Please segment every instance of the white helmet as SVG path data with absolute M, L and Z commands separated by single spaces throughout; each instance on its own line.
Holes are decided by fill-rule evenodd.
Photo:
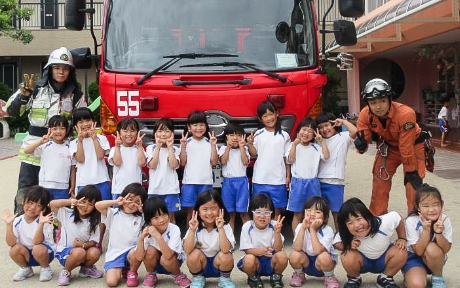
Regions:
M 63 47 L 60 48 L 55 50 L 50 54 L 50 55 L 47 63 L 44 68 L 46 68 L 50 66 L 51 65 L 56 64 L 67 65 L 73 68 L 74 67 L 72 54 L 70 52 L 67 48 Z

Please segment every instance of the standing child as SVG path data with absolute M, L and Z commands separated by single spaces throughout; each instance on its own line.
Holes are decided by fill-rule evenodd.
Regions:
M 54 244 L 50 237 L 52 227 L 53 215 L 48 207 L 51 197 L 49 193 L 45 188 L 38 186 L 31 186 L 25 194 L 22 202 L 24 214 L 18 217 L 17 213 L 13 215 L 6 209 L 1 219 L 6 223 L 6 239 L 7 245 L 11 247 L 9 255 L 16 264 L 20 267 L 17 273 L 13 277 L 13 281 L 21 281 L 34 275 L 32 268 L 34 266 L 40 266 L 40 272 L 39 281 L 43 282 L 52 280 L 52 270 L 49 264 L 54 258 Z
M 264 192 L 268 194 L 274 203 L 275 211 L 275 217 L 279 216 L 282 209 L 286 207 L 287 203 L 287 189 L 289 188 L 290 176 L 290 170 L 285 160 L 285 155 L 289 152 L 290 139 L 289 134 L 281 129 L 281 123 L 279 119 L 279 113 L 275 106 L 270 101 L 262 101 L 257 108 L 257 113 L 259 120 L 263 123 L 264 128 L 257 130 L 255 134 L 251 133 L 248 137 L 248 146 L 249 152 L 252 157 L 257 157 L 254 167 L 254 171 L 252 180 L 253 184 L 253 195 Z
M 134 259 L 134 253 L 141 229 L 143 225 L 142 206 L 147 197 L 147 193 L 140 183 L 132 183 L 125 187 L 118 199 L 114 200 L 105 200 L 96 203 L 96 208 L 102 215 L 102 220 L 110 231 L 109 236 L 108 248 L 105 257 L 104 269 L 106 272 L 106 284 L 110 287 L 114 287 L 118 285 L 124 271 L 128 270 L 126 284 L 129 288 L 138 286 L 138 278 L 137 271 L 140 264 Z
M 167 205 L 169 213 L 169 221 L 175 224 L 175 213 L 181 209 L 179 195 L 180 191 L 178 177 L 176 170 L 179 168 L 179 160 L 180 149 L 174 146 L 174 123 L 172 119 L 168 118 L 162 118 L 156 122 L 153 130 L 155 144 L 150 145 L 146 148 L 147 156 L 148 156 L 147 161 L 149 169 L 149 177 L 148 198 L 156 195 L 163 199 Z
M 374 216 L 359 198 L 351 198 L 343 203 L 338 215 L 339 233 L 334 245 L 337 249 L 342 250 L 341 259 L 342 265 L 347 273 L 348 281 L 343 287 L 346 288 L 357 288 L 362 284 L 361 273 L 381 273 L 378 277 L 376 286 L 379 288 L 400 288 L 394 282 L 393 277 L 403 266 L 407 259 L 407 254 L 406 247 L 407 243 L 404 222 L 399 214 L 395 211 L 379 216 Z M 393 243 L 390 242 L 396 231 L 398 239 Z
M 219 277 L 219 286 L 225 288 L 232 288 L 236 287 L 230 277 L 231 272 L 234 266 L 233 251 L 235 244 L 235 240 L 233 232 L 229 224 L 224 224 L 228 217 L 220 193 L 212 189 L 201 192 L 197 199 L 189 225 L 189 228 L 184 238 L 183 243 L 184 251 L 187 255 L 187 265 L 193 277 L 190 288 L 201 288 L 205 287 L 206 277 Z
M 339 283 L 334 274 L 334 269 L 337 263 L 337 257 L 334 253 L 333 243 L 334 233 L 333 229 L 327 224 L 329 217 L 330 210 L 327 201 L 323 198 L 319 196 L 314 196 L 307 199 L 304 206 L 304 220 L 296 227 L 293 245 L 293 249 L 289 257 L 289 261 L 294 270 L 294 273 L 291 278 L 290 283 L 290 287 L 300 287 L 306 282 L 305 273 L 311 276 L 320 277 L 324 276 L 324 285 L 328 288 L 340 288 Z
M 438 122 L 441 133 L 441 147 L 449 146 L 446 142 L 447 135 L 450 128 L 449 124 L 448 123 L 448 116 L 447 118 L 448 108 L 450 103 L 450 99 L 449 97 L 445 97 L 441 99 L 441 101 L 443 105 L 438 115 Z
M 402 269 L 407 287 L 410 288 L 427 287 L 427 274 L 432 274 L 431 283 L 433 288 L 446 288 L 446 284 L 442 274 L 447 256 L 452 244 L 452 225 L 449 217 L 442 212 L 444 203 L 438 189 L 425 185 L 416 190 L 415 207 L 406 220 L 407 243 L 409 252 L 407 262 Z
M 109 152 L 110 148 L 106 136 L 96 134 L 96 124 L 92 112 L 88 108 L 84 107 L 75 109 L 73 115 L 73 119 L 78 137 L 70 143 L 70 151 L 77 163 L 76 184 L 79 192 L 84 186 L 91 184 L 96 185 L 100 191 L 103 200 L 111 199 L 110 186 L 106 164 L 103 157 Z
M 327 200 L 331 210 L 334 222 L 335 231 L 338 231 L 338 223 L 337 218 L 338 212 L 344 200 L 345 174 L 345 167 L 347 158 L 348 148 L 353 144 L 356 137 L 357 128 L 351 123 L 344 119 L 338 119 L 331 113 L 319 114 L 315 120 L 317 125 L 319 132 L 324 139 L 330 153 L 330 157 L 320 161 L 318 175 L 321 191 L 321 196 Z M 340 132 L 342 125 L 346 127 L 348 131 Z
M 61 237 L 56 249 L 56 257 L 64 268 L 60 272 L 57 283 L 60 287 L 69 285 L 72 270 L 80 266 L 79 276 L 84 277 L 90 277 L 95 279 L 103 277 L 103 272 L 99 270 L 93 265 L 99 260 L 101 253 L 96 245 L 100 235 L 99 227 L 100 219 L 100 213 L 95 208 L 95 203 L 101 200 L 101 195 L 96 185 L 87 185 L 77 194 L 76 198 L 54 200 L 50 202 L 50 207 L 61 224 Z M 70 206 L 70 208 L 65 207 Z
M 126 186 L 131 183 L 142 183 L 142 172 L 141 168 L 146 164 L 146 155 L 143 146 L 142 138 L 145 136 L 140 134 L 138 122 L 132 118 L 126 118 L 117 123 L 117 134 L 115 142 L 115 146 L 111 148 L 108 159 L 108 163 L 113 166 L 112 189 L 112 199 L 118 199 L 121 193 Z
M 222 197 L 226 208 L 229 213 L 230 217 L 229 223 L 234 231 L 236 213 L 239 212 L 243 224 L 249 220 L 248 208 L 249 202 L 249 185 L 246 173 L 246 169 L 249 162 L 249 153 L 246 146 L 246 136 L 242 127 L 237 124 L 228 124 L 224 131 L 227 143 L 221 146 L 218 152 L 222 168 L 223 181 L 222 186 Z
M 143 261 L 147 272 L 143 283 L 143 287 L 155 287 L 157 280 L 157 273 L 172 275 L 174 283 L 182 287 L 189 287 L 191 282 L 184 273 L 181 272 L 180 268 L 185 258 L 182 246 L 180 228 L 169 221 L 169 213 L 167 205 L 163 199 L 157 196 L 154 196 L 146 200 L 143 206 L 144 220 L 144 225 L 134 255 L 135 259 L 139 262 Z
M 272 214 L 274 210 L 274 204 L 268 195 L 264 193 L 260 193 L 252 197 L 249 208 L 252 212 L 252 220 L 247 222 L 242 226 L 240 240 L 240 250 L 245 253 L 239 260 L 237 264 L 239 269 L 248 275 L 247 283 L 252 288 L 261 288 L 263 285 L 260 276 L 270 276 L 270 283 L 272 287 L 277 288 L 283 287 L 282 276 L 282 272 L 286 269 L 288 262 L 288 258 L 283 249 L 284 238 L 281 232 L 284 216 L 279 215 L 276 221 L 272 220 Z
M 303 213 L 304 209 L 303 204 L 309 197 L 321 195 L 320 184 L 318 178 L 318 174 L 319 164 L 321 160 L 327 160 L 329 157 L 329 150 L 324 140 L 318 131 L 315 122 L 312 118 L 308 117 L 303 119 L 298 125 L 296 133 L 296 138 L 292 143 L 286 155 L 287 163 L 291 165 L 291 172 L 292 176 L 287 210 L 294 213 L 291 225 L 294 233 L 297 226 L 302 220 Z M 313 142 L 315 139 L 320 145 Z
M 183 207 L 187 207 L 187 223 L 191 218 L 194 206 L 198 196 L 201 192 L 212 188 L 213 180 L 212 166 L 218 164 L 217 143 L 217 139 L 212 131 L 210 134 L 205 112 L 199 111 L 193 111 L 188 117 L 186 130 L 182 136 L 181 142 L 180 161 L 181 165 L 185 167 L 183 176 L 181 192 L 181 203 Z M 187 138 L 190 132 L 192 137 Z M 209 135 L 209 139 L 204 136 Z

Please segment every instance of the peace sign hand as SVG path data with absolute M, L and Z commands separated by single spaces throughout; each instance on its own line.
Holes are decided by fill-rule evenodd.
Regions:
M 82 129 L 78 127 L 78 124 L 77 126 L 76 124 L 75 129 L 77 133 L 78 140 L 81 141 L 85 138 L 86 138 L 87 134 L 87 132 L 82 130 Z
M 421 214 L 420 212 L 419 215 L 419 216 L 422 223 L 422 226 L 423 230 L 429 231 L 431 230 L 431 226 L 432 224 L 431 220 L 425 219 Z
M 249 145 L 253 145 L 254 143 L 255 135 L 254 137 L 254 132 L 251 132 L 249 136 L 247 138 L 247 142 Z
M 170 133 L 172 134 L 166 139 L 166 144 L 168 148 L 172 147 L 174 143 L 174 133 Z
M 285 218 L 284 215 L 282 218 L 281 215 L 279 215 L 274 226 L 274 229 L 275 233 L 281 233 L 282 225 L 283 227 L 283 222 Z
M 182 137 L 180 141 L 181 147 L 182 148 L 186 148 L 187 143 L 188 135 L 189 132 L 185 132 L 187 133 L 182 133 Z
M 317 142 L 322 143 L 324 141 L 323 136 L 319 133 L 319 129 L 317 128 L 315 132 L 314 130 L 315 139 Z
M 48 142 L 49 142 L 52 137 L 53 133 L 52 134 L 51 128 L 48 128 L 48 132 L 47 134 L 42 136 L 42 141 L 41 139 L 42 144 L 44 144 Z
M 96 127 L 97 123 L 95 122 L 93 122 L 89 131 L 88 130 L 88 134 L 93 140 L 96 139 L 97 135 L 96 131 Z
M 219 214 L 217 218 L 216 219 L 216 225 L 219 231 L 220 230 L 223 228 L 224 224 L 224 209 L 219 209 Z
M 216 145 L 217 143 L 217 137 L 216 139 L 214 131 L 212 131 L 208 133 L 209 137 L 209 138 L 211 145 Z
M 448 218 L 446 214 L 444 217 L 441 213 L 441 215 L 438 220 L 439 221 L 436 221 L 433 227 L 434 232 L 437 234 L 442 234 L 442 231 L 443 233 L 445 227 L 444 224 L 445 220 Z
M 137 138 L 135 143 L 138 147 L 142 147 L 143 145 L 143 138 L 145 135 L 145 133 L 141 135 L 140 136 L 140 131 L 138 131 L 138 133 Z
M 192 212 L 192 216 L 189 222 L 189 229 L 193 231 L 196 231 L 198 226 L 198 222 L 197 218 L 198 216 L 198 212 L 194 210 Z
M 304 214 L 304 219 L 302 221 L 302 226 L 305 230 L 309 229 L 310 225 L 310 216 L 311 210 L 309 209 L 305 209 Z
M 239 139 L 238 143 L 240 148 L 243 148 L 246 144 L 246 134 L 242 134 L 240 138 Z
M 117 132 L 116 130 L 116 136 L 115 143 L 116 147 L 120 147 L 122 145 L 122 141 L 121 137 L 118 130 Z

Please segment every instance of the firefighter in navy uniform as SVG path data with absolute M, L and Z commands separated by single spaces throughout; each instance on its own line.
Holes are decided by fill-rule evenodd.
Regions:
M 18 183 L 18 189 L 15 201 L 15 213 L 22 214 L 22 200 L 27 188 L 38 184 L 38 178 L 40 167 L 40 157 L 34 154 L 30 155 L 24 153 L 22 149 L 48 133 L 48 121 L 52 116 L 60 114 L 70 120 L 74 108 L 86 107 L 86 101 L 82 92 L 77 86 L 76 74 L 72 56 L 69 50 L 65 46 L 55 50 L 51 53 L 43 71 L 42 79 L 35 83 L 33 74 L 30 75 L 24 74 L 24 83 L 21 83 L 20 87 L 9 99 L 7 103 L 7 111 L 11 117 L 19 117 L 29 110 L 28 119 L 30 124 L 28 134 L 24 139 L 21 147 L 19 151 L 19 158 L 21 161 Z
M 415 190 L 422 185 L 422 179 L 425 175 L 425 154 L 424 141 L 430 136 L 422 130 L 416 122 L 416 115 L 413 109 L 405 105 L 391 100 L 394 93 L 384 80 L 376 78 L 367 83 L 362 94 L 362 99 L 367 102 L 367 106 L 362 109 L 357 120 L 358 136 L 355 142 L 356 149 L 362 154 L 367 150 L 368 145 L 372 140 L 376 141 L 377 149 L 373 169 L 373 184 L 371 201 L 369 209 L 375 215 L 381 215 L 387 212 L 393 176 L 399 166 L 403 164 L 404 181 L 408 211 L 412 210 L 415 198 Z

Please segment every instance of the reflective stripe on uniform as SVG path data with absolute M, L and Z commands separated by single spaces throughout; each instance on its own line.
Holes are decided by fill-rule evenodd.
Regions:
M 34 165 L 40 165 L 41 157 L 40 155 L 28 154 L 25 153 L 23 148 L 20 148 L 19 150 L 18 157 L 21 161 Z
M 32 108 L 31 110 L 30 108 L 29 118 L 44 119 L 45 119 L 48 113 L 48 110 L 46 109 L 42 109 Z

